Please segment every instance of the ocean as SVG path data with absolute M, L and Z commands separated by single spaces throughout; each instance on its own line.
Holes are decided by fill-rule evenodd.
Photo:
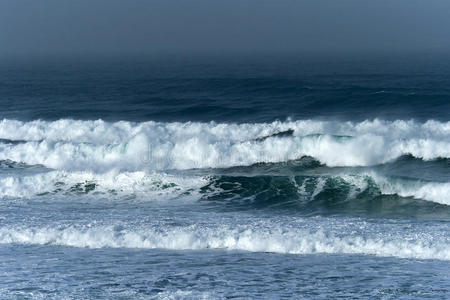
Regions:
M 82 58 L 64 58 L 0 61 L 0 295 L 2 299 L 288 299 L 446 299 L 450 298 L 450 56 L 423 56 L 403 57 L 246 57 Z

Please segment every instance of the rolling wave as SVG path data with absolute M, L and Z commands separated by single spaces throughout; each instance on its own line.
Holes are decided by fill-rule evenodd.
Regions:
M 287 204 L 303 208 L 322 201 L 321 207 L 343 203 L 367 203 L 394 196 L 398 199 L 419 199 L 450 206 L 450 183 L 448 179 L 450 155 L 450 122 L 381 121 L 376 120 L 357 123 L 318 121 L 311 120 L 248 124 L 195 123 L 118 122 L 62 120 L 25 122 L 4 119 L 0 124 L 0 197 L 23 198 L 41 195 L 105 195 L 109 197 L 134 197 L 146 199 L 170 199 L 193 194 L 205 201 L 240 204 L 251 203 L 261 207 Z
M 394 195 L 399 197 L 425 200 L 450 206 L 450 183 L 429 182 L 400 178 L 389 178 L 372 173 L 358 175 L 346 174 L 327 176 L 259 176 L 255 177 L 221 176 L 203 188 L 207 199 L 236 199 L 240 202 L 247 201 L 279 204 L 280 201 L 292 201 L 297 205 L 307 204 L 316 201 L 323 200 L 335 205 L 343 201 L 355 200 L 365 202 L 384 195 Z
M 450 260 L 450 252 L 448 236 L 444 234 L 430 234 L 427 228 L 422 228 L 422 232 L 409 234 L 401 230 L 402 224 L 390 224 L 390 235 L 385 235 L 384 225 L 369 224 L 356 220 L 349 220 L 348 225 L 343 225 L 332 228 L 337 224 L 329 223 L 325 220 L 289 222 L 289 225 L 274 221 L 240 222 L 240 224 L 230 224 L 220 219 L 220 223 L 202 224 L 194 224 L 187 226 L 152 225 L 138 226 L 98 225 L 94 224 L 82 225 L 64 225 L 40 228 L 23 226 L 18 228 L 11 228 L 5 227 L 0 229 L 0 243 L 6 244 L 17 243 L 21 244 L 58 245 L 76 247 L 101 248 L 156 248 L 176 250 L 192 250 L 211 249 L 234 250 L 257 252 L 267 252 L 291 254 L 315 254 L 319 253 L 340 254 L 365 254 L 381 256 L 389 256 L 405 258 Z
M 376 120 L 357 123 L 318 121 L 310 120 L 247 124 L 197 123 L 119 122 L 60 120 L 52 122 L 44 121 L 23 122 L 5 119 L 0 124 L 0 139 L 7 142 L 0 142 L 0 159 L 24 163 L 32 165 L 39 164 L 49 168 L 74 171 L 84 171 L 103 172 L 118 169 L 127 171 L 205 168 L 226 168 L 236 166 L 247 166 L 258 163 L 283 162 L 309 156 L 328 166 L 371 166 L 386 163 L 407 155 L 424 160 L 432 160 L 442 158 L 450 158 L 450 123 L 431 121 L 420 123 L 413 121 L 386 121 Z M 277 133 L 293 131 L 291 135 L 277 135 Z
M 195 177 L 177 176 L 161 173 L 146 173 L 141 171 L 133 172 L 111 172 L 100 174 L 89 172 L 48 171 L 24 176 L 10 175 L 0 177 L 0 197 L 17 198 L 29 198 L 35 196 L 51 195 L 60 196 L 98 196 L 105 195 L 109 197 L 124 198 L 135 197 L 152 200 L 169 198 L 173 199 L 183 195 L 188 195 L 196 191 L 207 183 L 207 179 L 200 177 Z
M 251 176 L 231 175 L 201 175 L 175 174 L 158 172 L 147 173 L 142 171 L 130 172 L 111 171 L 103 174 L 88 172 L 53 171 L 34 173 L 26 175 L 8 174 L 0 177 L 0 198 L 30 198 L 38 196 L 73 197 L 106 197 L 110 199 L 164 200 L 188 197 L 210 204 L 214 203 L 234 209 L 264 208 L 275 209 L 295 209 L 299 212 L 308 213 L 326 213 L 339 212 L 355 213 L 367 210 L 376 210 L 378 205 L 382 215 L 396 214 L 396 208 L 404 210 L 405 206 L 414 207 L 423 207 L 424 205 L 407 199 L 425 200 L 437 204 L 450 205 L 450 183 L 442 182 L 430 182 L 397 177 L 385 177 L 374 172 L 357 174 L 271 176 L 267 175 Z M 439 209 L 435 207 L 434 212 Z

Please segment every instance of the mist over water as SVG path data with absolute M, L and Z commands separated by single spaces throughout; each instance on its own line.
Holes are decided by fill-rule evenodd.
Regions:
M 113 55 L 143 56 L 148 55 L 225 55 L 234 56 L 244 54 L 248 56 L 274 54 L 283 56 L 287 54 L 347 54 L 351 57 L 363 54 L 396 54 L 401 57 L 411 54 L 445 54 L 450 50 L 449 33 L 450 23 L 448 16 L 450 5 L 447 0 L 434 0 L 430 3 L 420 0 L 375 1 L 363 0 L 346 0 L 337 2 L 330 0 L 315 1 L 311 0 L 274 2 L 269 0 L 249 1 L 229 1 L 201 0 L 194 3 L 169 0 L 133 1 L 108 0 L 63 2 L 57 0 L 29 1 L 4 0 L 0 4 L 0 41 L 2 45 L 0 56 L 32 58 L 42 56 L 96 56 L 101 58 Z

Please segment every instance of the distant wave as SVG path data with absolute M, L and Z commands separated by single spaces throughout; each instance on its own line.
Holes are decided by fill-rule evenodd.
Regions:
M 204 168 L 223 168 L 235 166 L 246 166 L 262 162 L 281 162 L 298 159 L 304 156 L 309 156 L 328 166 L 368 166 L 386 163 L 405 155 L 425 160 L 431 160 L 439 158 L 450 158 L 450 122 L 429 121 L 424 123 L 412 121 L 388 121 L 376 120 L 357 123 L 308 120 L 249 124 L 205 123 L 188 122 L 184 123 L 167 123 L 149 122 L 137 123 L 127 122 L 81 121 L 69 120 L 24 122 L 6 119 L 0 122 L 0 159 L 24 163 L 32 165 L 39 164 L 52 169 L 103 172 L 118 169 L 126 171 Z M 270 136 L 287 130 L 293 130 L 292 136 Z

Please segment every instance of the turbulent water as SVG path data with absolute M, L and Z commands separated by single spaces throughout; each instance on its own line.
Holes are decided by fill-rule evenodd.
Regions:
M 160 298 L 166 299 L 231 298 L 441 298 L 450 298 L 450 81 L 448 60 L 418 62 L 371 60 L 355 63 L 284 61 L 231 61 L 224 63 L 206 61 L 33 63 L 4 63 L 0 75 L 0 234 L 0 293 L 3 298 Z

